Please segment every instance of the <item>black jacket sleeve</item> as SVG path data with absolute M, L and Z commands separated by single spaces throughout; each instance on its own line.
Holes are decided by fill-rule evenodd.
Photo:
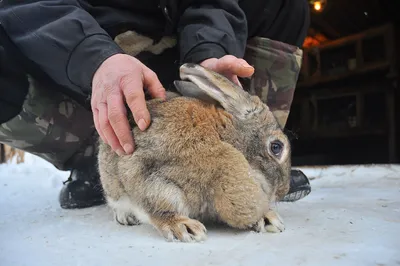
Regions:
M 99 25 L 91 15 L 81 8 L 77 0 L 26 0 L 22 1 L 4 0 L 0 2 L 0 21 L 8 36 L 25 56 L 35 63 L 51 78 L 57 83 L 72 89 L 80 89 L 85 92 L 89 92 L 91 88 L 92 77 L 97 69 L 104 60 L 113 55 L 124 52 Z
M 181 62 L 199 63 L 204 60 L 210 58 L 219 58 L 228 54 L 233 55 L 240 58 L 244 56 L 248 32 L 246 16 L 244 12 L 240 7 L 237 0 L 193 0 L 181 13 L 178 23 L 178 30 Z

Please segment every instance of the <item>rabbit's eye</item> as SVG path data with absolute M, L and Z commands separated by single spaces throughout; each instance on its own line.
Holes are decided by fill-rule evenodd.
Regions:
M 283 144 L 279 141 L 275 141 L 271 143 L 270 147 L 271 151 L 275 156 L 279 156 L 282 151 L 283 147 Z

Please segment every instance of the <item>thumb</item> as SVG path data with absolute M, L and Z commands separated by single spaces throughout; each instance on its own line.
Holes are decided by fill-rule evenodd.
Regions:
M 227 73 L 241 77 L 248 77 L 252 76 L 254 72 L 254 68 L 247 63 L 246 60 L 230 55 L 226 55 L 215 62 L 215 70 L 220 73 Z
M 254 73 L 254 67 L 250 66 L 245 60 L 241 59 L 237 59 L 237 61 L 232 67 L 232 72 L 238 76 L 241 77 L 249 77 L 253 75 Z

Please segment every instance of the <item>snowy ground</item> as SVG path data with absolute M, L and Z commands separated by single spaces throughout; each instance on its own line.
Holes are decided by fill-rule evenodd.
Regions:
M 80 210 L 61 210 L 56 199 L 63 179 L 67 179 L 68 173 L 56 171 L 51 165 L 38 158 L 28 154 L 24 165 L 0 165 L 0 266 L 27 266 L 112 265 L 275 265 L 400 265 L 400 166 L 359 166 L 319 168 L 302 168 L 313 179 L 312 183 L 313 191 L 308 197 L 296 203 L 279 204 L 279 211 L 286 224 L 286 232 L 279 234 L 259 234 L 251 232 L 243 232 L 222 228 L 208 228 L 209 236 L 207 242 L 195 244 L 171 243 L 165 242 L 150 226 L 128 227 L 120 226 L 112 220 L 111 212 L 104 206 Z

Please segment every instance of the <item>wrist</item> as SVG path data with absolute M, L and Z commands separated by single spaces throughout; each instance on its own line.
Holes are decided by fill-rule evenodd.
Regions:
M 93 76 L 92 80 L 92 84 L 94 84 L 95 81 L 102 69 L 106 68 L 110 65 L 114 65 L 119 63 L 115 63 L 113 62 L 118 62 L 120 57 L 125 55 L 126 54 L 116 52 L 118 53 L 111 54 L 110 56 L 109 56 L 103 59 L 103 60 L 98 66 L 95 70 Z
M 108 35 L 102 34 L 95 34 L 97 35 L 92 35 L 86 38 L 72 51 L 67 67 L 67 75 L 71 82 L 89 93 L 91 89 L 94 75 L 97 71 L 104 61 L 117 54 L 123 54 L 124 52 Z

